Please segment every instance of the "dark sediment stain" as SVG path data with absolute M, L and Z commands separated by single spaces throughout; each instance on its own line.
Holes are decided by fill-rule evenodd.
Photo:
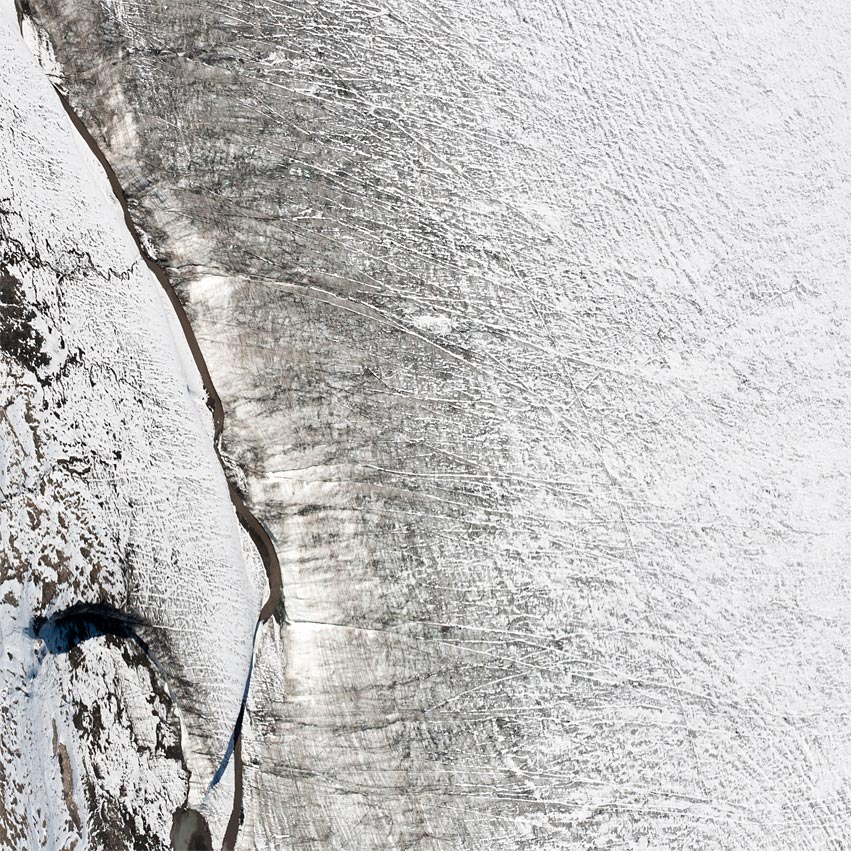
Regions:
M 70 759 L 67 748 L 64 743 L 59 740 L 56 723 L 54 719 L 53 724 L 53 748 L 54 756 L 58 758 L 64 798 L 70 819 L 78 832 L 82 829 L 82 824 L 77 806 L 73 796 L 73 774 Z
M 223 848 L 227 851 L 232 851 L 236 846 L 239 830 L 244 818 L 243 805 L 243 768 L 241 748 L 241 734 L 236 737 L 233 753 L 235 777 L 235 788 L 233 805 L 231 815 L 224 835 Z

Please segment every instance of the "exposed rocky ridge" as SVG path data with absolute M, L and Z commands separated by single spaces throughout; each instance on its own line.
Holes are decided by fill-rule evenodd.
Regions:
M 52 43 L 71 98 L 109 157 L 157 254 L 179 287 L 227 412 L 226 449 L 245 470 L 249 498 L 281 544 L 290 625 L 270 626 L 261 638 L 246 744 L 246 848 L 376 848 L 831 848 L 849 841 L 849 616 L 845 562 L 849 529 L 849 390 L 847 114 L 849 11 L 841 2 L 688 4 L 412 3 L 146 3 L 32 0 L 27 6 Z

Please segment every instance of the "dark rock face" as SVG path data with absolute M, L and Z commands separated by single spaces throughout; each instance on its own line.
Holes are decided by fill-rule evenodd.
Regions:
M 47 365 L 49 359 L 43 350 L 44 338 L 32 324 L 36 315 L 34 309 L 23 301 L 21 294 L 21 284 L 14 276 L 4 274 L 0 266 L 0 349 L 29 369 L 34 370 Z
M 281 548 L 289 622 L 261 635 L 245 743 L 246 847 L 444 849 L 833 847 L 850 839 L 842 821 L 851 764 L 843 724 L 851 681 L 844 642 L 850 634 L 844 566 L 851 432 L 835 413 L 851 401 L 845 270 L 849 217 L 823 212 L 823 196 L 848 213 L 840 179 L 848 159 L 833 130 L 844 125 L 836 59 L 851 28 L 847 10 L 821 3 L 802 34 L 791 2 L 782 14 L 743 1 L 730 10 L 623 2 L 605 9 L 545 3 L 148 3 L 30 0 L 26 9 L 49 36 L 72 102 L 111 159 L 140 226 L 183 297 L 226 410 L 225 448 L 242 470 L 246 492 Z

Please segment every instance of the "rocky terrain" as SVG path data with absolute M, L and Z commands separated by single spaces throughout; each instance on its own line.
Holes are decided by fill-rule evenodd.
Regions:
M 266 587 L 257 552 L 239 525 L 213 443 L 213 424 L 202 383 L 168 299 L 138 254 L 104 174 L 75 131 L 53 89 L 22 38 L 11 3 L 0 11 L 0 491 L 0 695 L 0 847 L 21 849 L 170 848 L 172 829 L 191 808 L 220 841 L 232 811 L 235 769 L 225 750 L 239 716 L 250 665 L 255 621 Z
M 494 0 L 473 4 L 398 0 L 277 2 L 28 0 L 22 4 L 25 39 L 111 163 L 143 241 L 181 297 L 224 409 L 223 455 L 231 480 L 270 532 L 280 558 L 285 604 L 259 631 L 243 736 L 243 818 L 237 847 L 264 849 L 695 849 L 830 849 L 848 846 L 851 609 L 846 566 L 851 511 L 851 434 L 843 413 L 851 402 L 849 67 L 850 10 L 838 0 L 580 4 Z M 115 472 L 93 474 L 110 514 L 157 527 L 143 539 L 181 543 L 186 562 L 146 561 L 147 601 L 159 589 L 176 613 L 189 604 L 209 627 L 169 650 L 173 664 L 193 671 L 196 648 L 221 648 L 220 661 L 192 692 L 218 696 L 184 725 L 225 746 L 261 597 L 241 554 L 196 385 L 193 407 L 154 368 L 169 324 L 142 311 L 133 285 L 100 291 L 63 322 L 76 329 L 98 320 L 120 295 L 138 354 L 109 386 L 133 394 L 155 387 L 147 429 L 159 438 L 143 485 L 117 490 Z M 0 192 L 9 211 L 54 209 L 34 180 L 53 145 L 41 104 L 0 61 L 5 153 L 27 188 Z M 155 815 L 131 801 L 135 832 L 163 829 L 187 785 L 185 764 L 162 756 L 172 779 Z M 73 740 L 49 764 L 60 779 L 63 761 L 92 759 L 90 743 Z M 139 428 L 109 437 L 120 452 L 140 451 L 152 438 Z M 141 619 L 181 617 L 125 598 L 110 604 Z M 66 384 L 68 403 L 99 412 L 105 402 Z M 94 269 L 143 275 L 138 263 L 95 259 Z M 224 812 L 196 795 L 215 835 L 220 843 Z M 19 624 L 37 610 L 16 589 L 10 603 Z M 16 325 L 13 352 L 45 348 Z M 42 303 L 29 291 L 13 298 L 18 318 Z M 62 245 L 37 216 L 27 211 L 36 238 Z M 45 152 L 22 161 L 24 127 Z M 208 492 L 178 487 L 180 475 L 204 478 Z M 222 612 L 221 589 L 230 582 L 239 605 Z M 115 636 L 79 645 L 114 654 Z M 98 587 L 85 575 L 69 601 Z M 57 298 L 77 293 L 54 273 Z M 30 280 L 17 262 L 11 293 Z M 134 775 L 142 785 L 162 769 L 152 766 Z M 194 423 L 197 445 L 175 439 Z M 176 710 L 162 697 L 163 730 Z M 93 329 L 91 346 L 115 337 Z M 97 687 L 115 693 L 107 673 Z

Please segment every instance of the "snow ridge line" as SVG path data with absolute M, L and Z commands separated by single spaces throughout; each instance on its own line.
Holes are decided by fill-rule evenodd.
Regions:
M 282 586 L 280 562 L 269 532 L 248 507 L 243 496 L 227 475 L 220 451 L 224 422 L 224 409 L 185 310 L 163 267 L 149 255 L 140 237 L 129 210 L 126 195 L 115 172 L 104 153 L 72 106 L 66 94 L 50 79 L 51 84 L 76 131 L 89 148 L 105 172 L 111 189 L 123 212 L 125 225 L 135 244 L 141 257 L 168 297 L 190 350 L 207 395 L 207 406 L 212 414 L 214 430 L 213 439 L 214 449 L 228 484 L 229 496 L 239 520 L 257 549 L 265 568 L 269 585 L 269 594 L 260 611 L 255 632 L 255 641 L 261 625 L 274 615 L 282 623 L 287 621 Z M 235 784 L 233 807 L 224 836 L 222 851 L 234 851 L 240 827 L 243 797 L 243 781 L 241 745 L 242 724 L 253 668 L 252 658 L 246 683 L 242 707 L 228 747 L 234 758 Z M 28 0 L 14 0 L 18 24 L 23 38 L 23 24 L 28 11 Z M 227 752 L 212 784 L 220 777 L 226 766 L 228 758 Z

